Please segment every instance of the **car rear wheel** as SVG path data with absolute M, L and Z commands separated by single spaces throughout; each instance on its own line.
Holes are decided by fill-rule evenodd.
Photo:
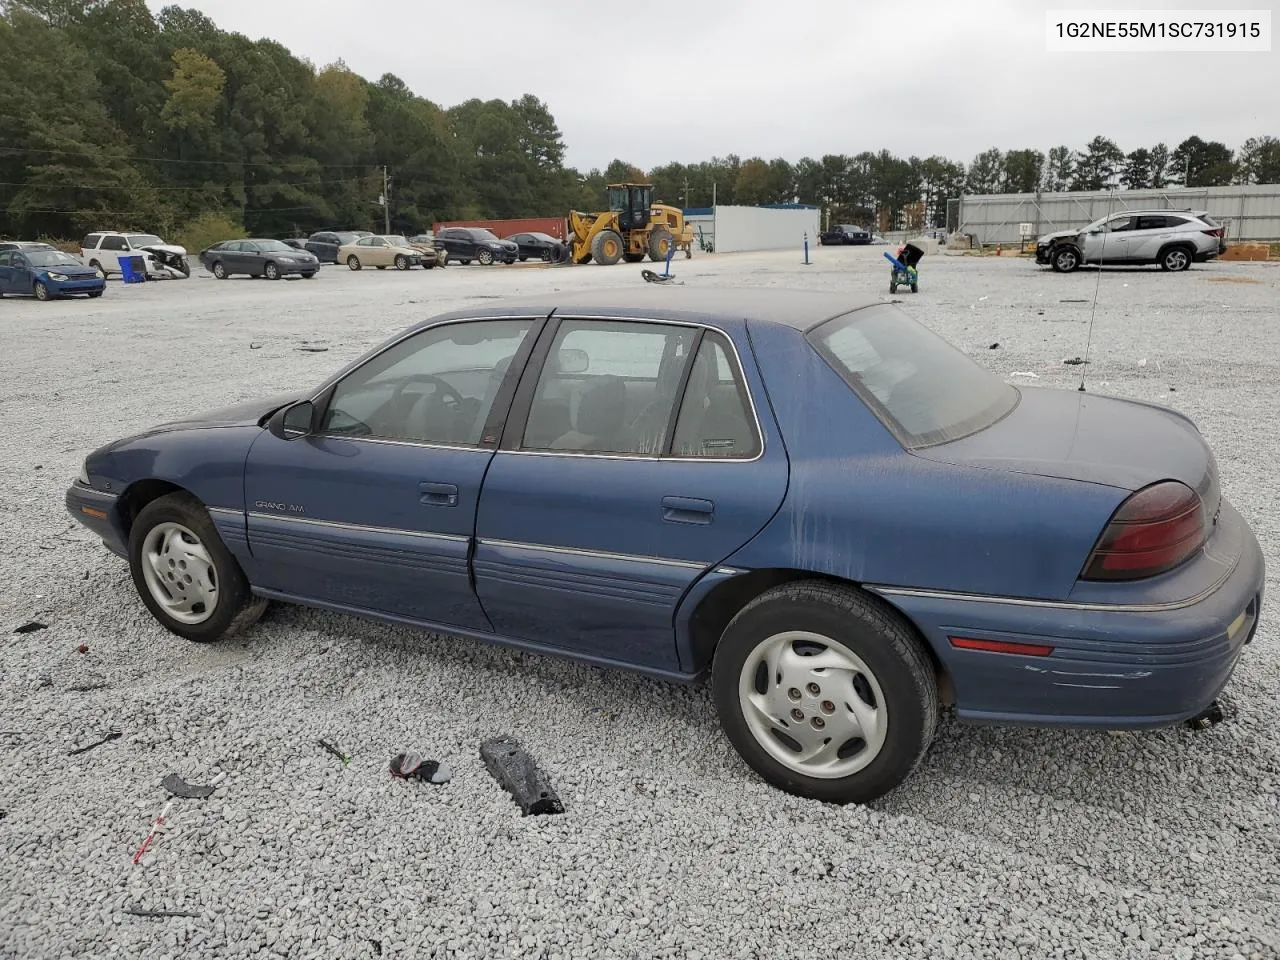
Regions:
M 104 291 L 100 290 L 96 290 L 94 291 L 90 291 L 87 295 L 91 298 L 97 298 L 103 295 Z
M 141 598 L 154 617 L 169 631 L 195 642 L 208 642 L 232 635 L 255 623 L 267 606 L 267 599 L 254 597 L 242 570 L 223 544 L 204 507 L 190 494 L 178 492 L 156 499 L 144 507 L 135 520 L 129 534 L 129 558 L 132 577 Z
M 494 261 L 494 257 L 491 251 L 484 249 L 480 249 L 477 254 L 477 259 L 480 264 L 485 265 L 491 265 Z
M 1051 253 L 1051 263 L 1054 271 L 1067 273 L 1074 271 L 1080 264 L 1080 257 L 1078 251 L 1072 247 L 1065 247 Z
M 33 288 L 34 295 L 38 300 L 45 301 L 51 299 L 51 294 L 46 284 L 41 281 L 36 281 Z
M 713 698 L 725 733 L 745 761 L 765 780 L 790 793 L 828 803 L 866 803 L 894 789 L 918 766 L 934 736 L 939 714 L 936 679 L 928 654 L 904 622 L 880 602 L 850 588 L 810 581 L 780 585 L 756 598 L 733 618 L 716 648 L 712 669 Z
M 228 278 L 228 273 L 224 265 L 221 261 L 213 263 L 212 272 L 214 277 L 221 280 Z
M 1160 262 L 1162 269 L 1166 271 L 1182 271 L 1190 268 L 1192 261 L 1192 254 L 1184 247 L 1171 247 L 1161 253 Z
M 280 272 L 278 266 L 273 262 L 269 262 L 265 265 L 264 272 L 266 279 L 274 281 L 280 279 Z
M 301 276 L 305 279 L 310 279 L 314 278 L 316 274 L 315 271 L 302 272 Z
M 349 255 L 347 259 L 347 264 L 350 270 L 357 271 L 361 269 L 361 263 L 359 259 L 356 255 Z

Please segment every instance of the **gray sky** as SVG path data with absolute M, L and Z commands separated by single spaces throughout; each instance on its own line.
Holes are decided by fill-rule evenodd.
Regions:
M 1112 138 L 1126 151 L 1164 141 L 1172 147 L 1191 134 L 1237 146 L 1249 136 L 1280 133 L 1280 54 L 1273 32 L 1280 28 L 1280 0 L 1108 0 L 798 0 L 695 0 L 641 8 L 599 0 L 501 0 L 460 4 L 427 0 L 308 0 L 300 4 L 218 0 L 178 0 L 205 13 L 223 29 L 274 39 L 319 68 L 339 58 L 369 80 L 394 72 L 416 92 L 445 107 L 472 98 L 513 100 L 528 91 L 547 103 L 565 136 L 567 163 L 585 171 L 620 158 L 646 169 L 670 161 L 694 162 L 720 155 L 798 158 L 885 148 L 900 156 L 940 154 L 966 163 L 985 147 L 1046 149 L 1061 142 L 1078 149 L 1098 133 Z M 1270 53 L 1051 53 L 1045 50 L 1045 9 L 1271 9 L 1273 45 Z M 168 0 L 148 0 L 157 12 Z

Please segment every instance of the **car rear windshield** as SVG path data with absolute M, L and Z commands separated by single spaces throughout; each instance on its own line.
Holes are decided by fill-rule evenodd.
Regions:
M 1019 395 L 1013 387 L 979 365 L 931 331 L 890 305 L 875 305 L 825 321 L 807 334 L 809 342 L 908 448 L 930 447 L 981 431 L 1003 417 L 1017 404 Z

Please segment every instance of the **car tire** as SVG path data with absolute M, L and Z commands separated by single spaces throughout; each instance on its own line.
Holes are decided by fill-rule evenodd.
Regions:
M 179 259 L 176 269 L 180 272 L 184 278 L 190 278 L 191 269 L 189 264 L 185 257 Z
M 1190 268 L 1193 258 L 1192 252 L 1183 246 L 1173 246 L 1161 251 L 1159 260 L 1162 270 L 1169 272 L 1180 272 Z
M 358 271 L 362 268 L 362 264 L 357 256 L 353 254 L 354 255 L 349 255 L 346 262 L 350 270 L 354 271 Z
M 254 624 L 266 609 L 267 599 L 253 596 L 243 571 L 223 543 L 201 502 L 186 492 L 174 492 L 150 502 L 139 513 L 131 527 L 128 545 L 129 563 L 134 584 L 145 605 L 160 624 L 174 634 L 196 642 L 212 642 L 239 632 Z
M 266 262 L 264 269 L 264 275 L 266 279 L 274 281 L 280 279 L 280 272 L 278 266 L 273 262 Z
M 829 803 L 865 803 L 883 796 L 904 781 L 920 763 L 934 737 L 939 717 L 937 681 L 930 657 L 909 626 L 883 602 L 854 589 L 818 581 L 800 581 L 774 587 L 746 605 L 726 627 L 714 654 L 711 680 L 713 698 L 724 732 L 746 763 L 770 784 L 796 795 Z M 796 753 L 815 752 L 820 757 L 802 758 Z
M 603 265 L 612 265 L 617 263 L 627 249 L 620 234 L 612 229 L 605 229 L 596 234 L 591 243 L 591 254 L 596 263 Z
M 551 262 L 553 258 L 551 250 L 549 248 L 541 251 L 540 254 L 540 259 L 544 262 Z
M 229 275 L 224 265 L 221 261 L 216 261 L 213 265 L 211 271 L 214 277 L 224 281 Z
M 103 290 L 98 290 L 94 291 L 90 291 L 87 295 L 91 298 L 97 298 L 102 296 L 104 292 Z
M 526 255 L 522 255 L 518 257 L 518 261 L 522 263 L 526 262 L 528 258 Z
M 484 249 L 478 251 L 476 259 L 482 265 L 488 266 L 494 262 L 494 257 L 491 251 Z
M 307 272 L 302 272 L 301 275 L 304 279 L 313 279 L 316 275 L 316 271 L 309 271 Z
M 1071 246 L 1067 246 L 1051 252 L 1050 257 L 1052 269 L 1056 272 L 1069 273 L 1077 269 L 1080 265 L 1080 255 L 1077 249 Z
M 890 295 L 896 294 L 897 287 L 896 283 L 891 281 L 889 288 Z
M 33 288 L 33 292 L 37 300 L 46 301 L 52 299 L 52 295 L 44 282 L 40 281 L 36 281 Z
M 914 294 L 918 292 L 918 284 L 912 283 L 910 286 L 911 292 Z
M 458 262 L 462 265 L 469 265 L 472 261 L 469 259 L 462 259 Z

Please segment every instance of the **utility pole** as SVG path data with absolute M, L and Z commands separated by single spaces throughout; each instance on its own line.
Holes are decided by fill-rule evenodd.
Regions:
M 687 209 L 689 208 L 688 192 L 688 179 L 686 176 L 684 179 L 684 208 Z
M 384 233 L 389 234 L 390 230 L 389 212 L 390 206 L 389 186 L 390 180 L 387 172 L 387 168 L 384 164 L 383 169 L 383 195 L 382 195 L 384 211 Z

